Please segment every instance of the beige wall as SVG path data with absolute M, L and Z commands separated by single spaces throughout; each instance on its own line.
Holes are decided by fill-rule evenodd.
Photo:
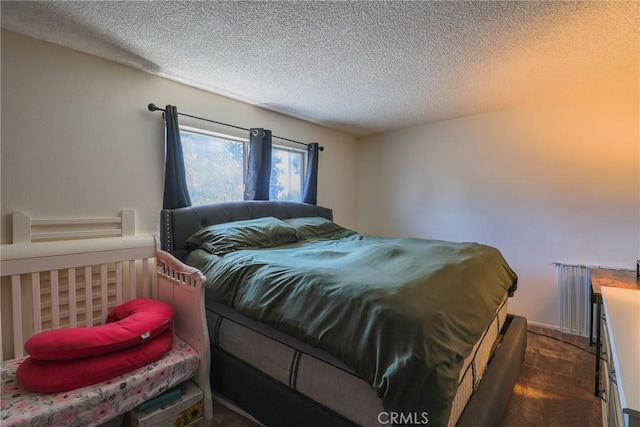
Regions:
M 394 236 L 407 235 L 458 241 L 477 241 L 498 247 L 519 275 L 519 289 L 509 306 L 512 312 L 524 314 L 530 321 L 555 326 L 559 325 L 559 307 L 554 262 L 562 262 L 632 268 L 640 257 L 640 131 L 637 81 L 629 85 L 602 85 L 581 93 L 565 94 L 546 104 L 495 112 L 377 135 L 360 140 L 358 199 L 358 227 L 360 231 Z
M 179 111 L 245 127 L 263 127 L 271 129 L 277 135 L 301 141 L 316 141 L 325 146 L 320 159 L 318 204 L 333 208 L 336 220 L 354 228 L 356 219 L 356 163 L 357 143 L 355 138 L 336 131 L 219 96 L 121 65 L 11 32 L 2 29 L 1 48 L 1 158 L 2 244 L 11 242 L 9 214 L 13 210 L 22 210 L 34 216 L 113 216 L 125 207 L 137 210 L 137 233 L 157 233 L 163 192 L 164 132 L 162 115 L 148 111 L 145 106 L 151 102 L 163 107 L 167 104 L 178 105 Z M 182 119 L 180 123 L 243 137 L 244 131 Z

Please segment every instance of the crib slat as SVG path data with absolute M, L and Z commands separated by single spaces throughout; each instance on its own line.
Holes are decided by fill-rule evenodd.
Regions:
M 133 260 L 129 261 L 129 283 L 130 299 L 132 300 L 136 298 L 136 269 L 135 262 L 136 261 Z
M 68 297 L 69 317 L 70 327 L 77 327 L 77 313 L 76 306 L 77 302 L 76 293 L 76 277 L 75 268 L 68 268 L 68 291 L 69 299 Z
M 145 298 L 149 298 L 149 291 L 150 285 L 149 280 L 149 265 L 148 267 L 149 261 L 146 257 L 142 261 L 142 265 L 143 269 L 142 273 L 143 279 L 142 277 L 143 297 Z
M 51 297 L 52 323 L 53 329 L 58 329 L 60 326 L 60 316 L 59 297 L 58 274 L 58 270 L 50 271 L 51 289 Z
M 77 239 L 86 238 L 101 238 L 117 236 L 121 236 L 121 230 L 114 229 L 114 230 L 107 229 L 107 230 L 74 231 L 56 232 L 43 232 L 39 233 L 35 232 L 31 232 L 31 241 L 52 240 Z
M 93 306 L 92 299 L 93 301 L 92 292 L 92 266 L 86 266 L 85 269 L 85 322 L 87 327 L 93 326 Z
M 97 217 L 95 218 L 51 218 L 31 219 L 31 224 L 36 226 L 55 225 L 72 225 L 95 224 L 118 224 L 122 223 L 122 217 Z
M 107 315 L 108 311 L 108 292 L 107 269 L 107 264 L 100 264 L 101 278 L 100 280 L 101 284 L 101 319 L 105 319 Z
M 38 333 L 42 331 L 41 301 L 40 296 L 40 276 L 39 271 L 31 274 L 32 296 L 33 315 L 34 329 L 34 333 Z
M 156 280 L 156 283 L 151 288 L 151 298 L 153 299 L 157 299 L 158 297 L 158 293 L 157 291 L 158 287 L 158 283 Z M 162 266 L 157 266 L 156 269 L 156 274 L 161 271 L 163 272 L 165 271 L 164 264 L 160 265 Z
M 115 266 L 116 296 L 116 305 L 122 304 L 123 300 L 123 285 L 122 274 L 123 266 L 122 262 L 116 262 Z
M 11 276 L 12 292 L 13 321 L 14 347 L 14 357 L 18 358 L 23 356 L 23 339 L 22 316 L 22 312 L 21 303 L 22 299 L 21 294 L 21 282 L 19 274 Z

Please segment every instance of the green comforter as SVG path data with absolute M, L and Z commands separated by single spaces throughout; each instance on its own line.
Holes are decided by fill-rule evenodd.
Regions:
M 518 278 L 497 249 L 476 243 L 458 243 L 408 238 L 393 239 L 356 234 L 352 236 L 333 240 L 322 239 L 284 245 L 268 249 L 242 250 L 219 257 L 198 249 L 191 253 L 187 263 L 200 269 L 207 277 L 206 297 L 229 306 L 250 317 L 270 325 L 305 342 L 323 349 L 345 363 L 371 385 L 381 399 L 386 410 L 406 414 L 428 414 L 429 425 L 446 425 L 463 361 L 490 321 L 506 292 L 513 294 Z

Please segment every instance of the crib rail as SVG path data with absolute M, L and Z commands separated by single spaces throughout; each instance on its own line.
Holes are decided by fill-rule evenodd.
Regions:
M 86 239 L 41 243 L 18 243 L 2 246 L 0 250 L 2 281 L 0 291 L 0 328 L 2 332 L 0 343 L 0 360 L 23 356 L 23 344 L 31 335 L 45 330 L 68 326 L 90 326 L 103 323 L 108 311 L 124 301 L 140 296 L 155 297 L 155 241 L 153 236 L 134 236 L 130 237 Z
M 45 241 L 74 240 L 88 238 L 98 238 L 128 236 L 135 236 L 135 210 L 122 210 L 119 216 L 113 217 L 78 218 L 34 218 L 20 211 L 13 211 L 12 216 L 13 243 L 23 243 Z

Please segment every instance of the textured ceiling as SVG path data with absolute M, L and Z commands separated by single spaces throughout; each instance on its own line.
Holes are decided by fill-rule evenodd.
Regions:
M 316 1 L 282 2 L 195 2 L 153 1 L 145 2 L 1 1 L 2 27 L 7 29 L 141 69 L 220 94 L 357 135 L 361 135 L 520 105 L 550 94 L 609 81 L 638 81 L 640 48 L 640 2 L 325 2 Z

